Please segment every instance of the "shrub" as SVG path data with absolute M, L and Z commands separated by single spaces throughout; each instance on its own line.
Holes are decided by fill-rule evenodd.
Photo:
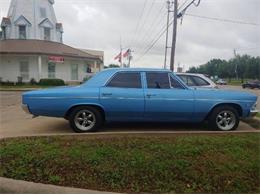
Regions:
M 39 84 L 45 86 L 61 86 L 65 85 L 65 84 L 64 80 L 60 79 L 40 79 Z
M 17 78 L 17 84 L 22 84 L 23 82 L 23 77 L 19 76 Z
M 1 85 L 6 86 L 14 86 L 15 84 L 15 82 L 12 82 L 8 80 L 5 82 L 2 81 Z
M 83 82 L 85 82 L 89 80 L 92 76 L 87 76 L 83 78 Z
M 33 78 L 31 78 L 30 83 L 32 85 L 36 85 L 37 83 L 37 81 Z

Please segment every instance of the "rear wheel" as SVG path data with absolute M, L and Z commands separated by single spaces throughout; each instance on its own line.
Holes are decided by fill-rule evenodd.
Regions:
M 82 107 L 77 107 L 74 109 L 72 111 L 69 117 L 69 121 L 71 126 L 75 132 L 80 133 L 84 133 L 96 131 L 103 123 L 103 119 L 102 115 L 98 109 L 92 107 L 86 106 L 80 106 Z
M 228 131 L 237 129 L 237 128 L 239 124 L 239 116 L 237 110 L 230 106 L 222 106 L 214 109 L 210 116 L 209 121 L 211 128 L 213 128 L 215 130 Z

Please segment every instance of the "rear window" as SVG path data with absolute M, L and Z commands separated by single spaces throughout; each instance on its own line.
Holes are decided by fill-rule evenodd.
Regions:
M 196 86 L 196 84 L 192 78 L 190 77 L 192 76 L 182 75 L 178 75 L 182 80 L 182 81 L 188 85 L 189 86 Z
M 196 86 L 205 86 L 210 85 L 207 81 L 199 77 L 195 76 L 192 77 L 196 84 Z
M 141 81 L 141 77 L 140 73 L 128 72 L 124 72 L 120 73 L 117 73 L 106 86 L 109 87 L 127 88 L 142 88 Z

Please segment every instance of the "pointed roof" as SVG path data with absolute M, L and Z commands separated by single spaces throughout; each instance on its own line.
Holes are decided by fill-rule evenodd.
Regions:
M 47 18 L 43 19 L 39 24 L 39 26 L 43 27 L 52 28 L 54 27 L 53 23 Z
M 14 22 L 15 25 L 29 25 L 30 27 L 31 24 L 29 20 L 25 17 L 22 15 L 20 15 Z
M 3 17 L 2 19 L 1 26 L 5 26 L 3 27 L 10 25 L 11 23 L 10 18 L 6 17 Z

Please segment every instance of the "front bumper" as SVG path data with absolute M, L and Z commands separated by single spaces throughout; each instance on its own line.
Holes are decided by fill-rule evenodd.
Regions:
M 249 117 L 253 117 L 256 116 L 259 111 L 257 110 L 250 110 L 250 112 Z
M 24 112 L 28 114 L 32 114 L 31 113 L 29 109 L 28 105 L 24 104 L 21 105 L 21 106 Z

